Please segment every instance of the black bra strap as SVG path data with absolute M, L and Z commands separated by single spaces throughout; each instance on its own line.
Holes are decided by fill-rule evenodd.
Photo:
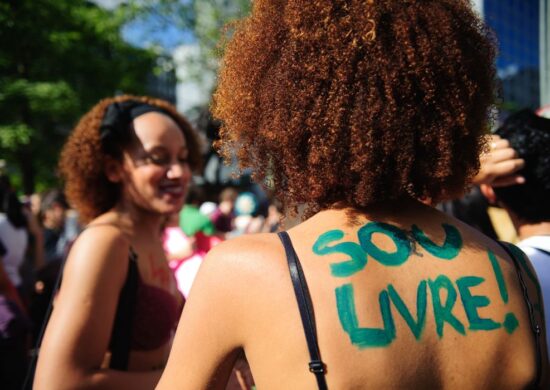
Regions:
M 285 231 L 277 233 L 284 246 L 290 273 L 300 313 L 310 355 L 309 369 L 316 377 L 319 390 L 327 390 L 327 385 L 325 376 L 326 368 L 320 357 L 319 349 L 315 327 L 314 317 L 311 300 L 307 284 L 298 258 L 295 252 L 290 239 Z
M 128 367 L 129 355 L 131 347 L 131 341 L 133 317 L 138 286 L 138 280 L 137 255 L 130 247 L 130 256 L 126 281 L 120 293 L 112 331 L 110 347 L 111 353 L 110 368 L 117 370 L 127 371 Z
M 523 296 L 527 306 L 532 330 L 535 336 L 536 350 L 536 359 L 537 371 L 535 385 L 540 389 L 542 377 L 542 360 L 541 337 L 541 328 L 535 319 L 534 307 L 529 297 L 527 286 L 524 279 L 522 270 L 518 260 L 510 248 L 508 243 L 497 241 L 513 261 L 518 277 L 522 290 Z

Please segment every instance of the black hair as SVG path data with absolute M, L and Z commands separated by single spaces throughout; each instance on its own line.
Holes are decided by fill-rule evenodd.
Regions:
M 198 205 L 200 206 L 205 200 L 205 195 L 204 191 L 202 187 L 196 185 L 192 185 L 189 189 L 186 200 L 187 205 L 188 204 Z
M 494 188 L 497 198 L 518 217 L 530 223 L 537 223 L 550 220 L 550 119 L 537 116 L 532 110 L 524 109 L 510 116 L 496 132 L 501 137 L 508 140 L 510 144 L 517 152 L 519 157 L 525 160 L 525 166 L 517 173 L 525 177 L 526 181 L 524 184 Z
M 1 202 L 1 207 L 2 211 L 6 214 L 7 218 L 12 225 L 16 228 L 23 228 L 27 227 L 27 219 L 23 212 L 23 206 L 15 193 L 10 191 L 3 194 Z
M 69 206 L 64 195 L 62 191 L 58 189 L 52 189 L 45 192 L 42 196 L 41 207 L 41 213 L 43 213 L 57 204 L 58 205 L 65 209 L 69 209 Z

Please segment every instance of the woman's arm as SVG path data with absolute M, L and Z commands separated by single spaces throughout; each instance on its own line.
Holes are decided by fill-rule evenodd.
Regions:
M 160 376 L 160 371 L 142 372 L 124 372 L 100 368 L 108 347 L 120 291 L 126 278 L 128 266 L 129 243 L 119 230 L 111 226 L 104 226 L 86 230 L 75 243 L 69 255 L 63 275 L 63 281 L 45 335 L 40 351 L 33 389 L 86 389 L 90 388 L 137 389 L 152 389 Z

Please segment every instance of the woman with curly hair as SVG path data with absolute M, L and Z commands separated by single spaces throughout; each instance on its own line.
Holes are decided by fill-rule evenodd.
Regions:
M 244 350 L 259 389 L 345 389 L 434 388 L 459 389 L 548 387 L 548 361 L 544 338 L 542 309 L 537 280 L 522 254 L 512 247 L 502 246 L 428 205 L 461 193 L 478 170 L 494 89 L 494 47 L 489 34 L 467 0 L 255 0 L 251 16 L 238 25 L 226 52 L 215 98 L 214 113 L 223 123 L 219 145 L 226 158 L 235 152 L 242 167 L 253 169 L 256 179 L 270 185 L 289 211 L 300 214 L 303 222 L 283 233 L 245 236 L 220 244 L 209 253 L 196 279 L 180 323 L 168 363 L 158 389 L 189 389 L 222 388 L 234 359 Z
M 191 177 L 191 171 L 199 166 L 200 152 L 198 138 L 188 122 L 167 102 L 147 97 L 119 96 L 115 98 L 102 100 L 81 119 L 63 148 L 59 166 L 66 183 L 66 196 L 87 226 L 72 246 L 64 270 L 62 282 L 40 351 L 34 385 L 35 389 L 109 388 L 122 389 L 152 389 L 157 382 L 170 350 L 172 338 L 184 301 L 176 286 L 176 282 L 168 267 L 161 241 L 161 227 L 167 216 L 181 209 Z

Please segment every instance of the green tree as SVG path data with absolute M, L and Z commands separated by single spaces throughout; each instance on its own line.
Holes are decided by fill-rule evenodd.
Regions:
M 148 43 L 163 46 L 165 50 L 171 50 L 179 44 L 188 43 L 196 43 L 199 50 L 187 59 L 185 76 L 195 81 L 204 82 L 207 88 L 215 76 L 219 66 L 219 60 L 223 52 L 223 44 L 227 36 L 231 34 L 231 23 L 245 16 L 250 12 L 251 0 L 126 0 L 119 9 L 127 23 L 140 24 L 140 31 L 148 36 Z M 173 46 L 167 47 L 160 37 L 168 34 L 172 36 L 171 42 Z
M 17 167 L 24 193 L 33 193 L 37 182 L 47 185 L 56 184 L 55 169 L 60 147 L 77 118 L 101 98 L 118 92 L 133 93 L 144 93 L 146 77 L 153 67 L 154 57 L 150 51 L 129 46 L 121 37 L 121 29 L 126 19 L 120 13 L 103 9 L 88 1 L 82 0 L 5 0 L 0 3 L 0 158 Z

